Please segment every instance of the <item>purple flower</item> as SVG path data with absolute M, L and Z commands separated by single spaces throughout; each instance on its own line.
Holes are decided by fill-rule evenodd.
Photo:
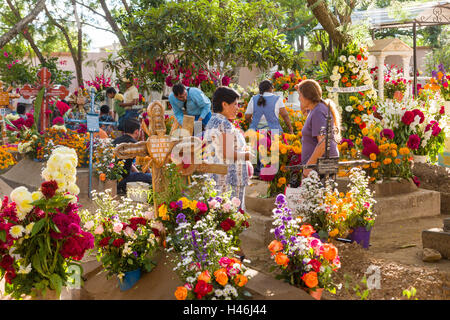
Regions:
M 138 253 L 135 251 L 134 250 L 133 255 L 137 258 L 138 257 Z
M 445 69 L 443 64 L 442 63 L 438 65 L 438 70 L 444 73 L 445 73 Z
M 181 213 L 177 215 L 176 219 L 176 223 L 186 222 L 186 216 L 182 213 Z
M 180 210 L 181 209 L 183 208 L 183 203 L 180 199 L 180 201 L 177 201 L 176 204 Z
M 431 72 L 433 78 L 437 78 L 437 71 L 435 70 L 433 70 L 432 73 Z
M 279 194 L 276 198 L 276 204 L 284 204 L 286 203 L 286 199 L 285 195 L 281 194 Z

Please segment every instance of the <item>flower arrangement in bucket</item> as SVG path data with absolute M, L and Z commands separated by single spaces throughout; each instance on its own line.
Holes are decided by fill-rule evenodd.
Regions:
M 104 182 L 107 180 L 115 181 L 113 180 L 120 180 L 122 177 L 124 162 L 115 158 L 114 155 L 114 146 L 111 139 L 94 139 L 94 147 L 95 151 L 93 159 L 93 166 L 95 174 L 99 177 L 100 181 Z
M 314 298 L 319 299 L 323 290 L 325 289 L 332 293 L 336 293 L 336 287 L 332 280 L 332 273 L 337 271 L 340 267 L 340 262 L 337 248 L 332 244 L 324 243 L 319 239 L 313 237 L 314 229 L 310 224 L 302 224 L 302 219 L 293 215 L 287 204 L 286 197 L 281 194 L 276 197 L 276 207 L 273 211 L 273 225 L 276 227 L 270 231 L 275 234 L 275 239 L 269 244 L 268 248 L 276 265 L 271 267 L 272 271 L 278 269 L 280 273 L 275 278 L 281 279 L 310 293 Z
M 217 228 L 215 213 L 210 211 L 205 218 L 193 223 L 187 221 L 185 215 L 179 214 L 177 219 L 178 226 L 175 232 L 167 237 L 167 242 L 170 247 L 167 251 L 177 250 L 177 253 L 174 258 L 175 270 L 185 285 L 177 288 L 174 294 L 178 300 L 192 299 L 205 300 L 227 300 L 242 299 L 245 294 L 244 288 L 249 278 L 245 273 L 247 267 L 238 259 L 232 257 L 237 248 L 233 247 L 233 235 Z
M 116 275 L 119 280 L 119 285 L 122 291 L 130 289 L 140 278 L 141 271 L 150 272 L 156 264 L 153 260 L 161 239 L 160 234 L 163 230 L 163 226 L 154 220 L 154 215 L 152 211 L 145 211 L 142 204 L 133 205 L 130 199 L 114 200 L 110 194 L 110 190 L 96 194 L 95 190 L 92 194 L 94 201 L 98 208 L 93 215 L 88 211 L 84 211 L 82 217 L 84 224 L 84 229 L 93 231 L 97 253 L 97 258 L 102 264 L 104 269 L 108 272 L 108 276 Z
M 446 71 L 443 64 L 439 64 L 439 65 L 437 70 L 433 70 L 431 74 L 433 76 L 429 79 L 429 83 L 427 83 L 424 87 L 424 89 L 430 89 L 434 91 L 440 92 L 441 96 L 445 99 L 444 100 L 450 101 L 450 89 L 449 85 L 450 79 L 450 74 L 446 73 Z
M 45 180 L 38 191 L 31 193 L 24 187 L 18 187 L 12 191 L 10 197 L 12 201 L 5 197 L 0 210 L 0 276 L 6 280 L 5 292 L 16 299 L 22 299 L 24 295 L 39 296 L 48 294 L 48 290 L 56 291 L 56 299 L 60 295 L 62 287 L 69 283 L 69 277 L 68 268 L 75 264 L 76 269 L 82 267 L 76 262 L 82 259 L 86 250 L 93 248 L 94 244 L 94 238 L 91 233 L 81 230 L 78 212 L 77 195 L 80 189 L 75 185 L 77 158 L 75 150 L 60 146 L 53 151 L 42 174 Z

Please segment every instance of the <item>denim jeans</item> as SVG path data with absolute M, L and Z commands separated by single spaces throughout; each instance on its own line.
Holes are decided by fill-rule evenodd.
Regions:
M 144 182 L 149 184 L 152 185 L 152 175 L 149 173 L 135 172 L 131 172 L 128 176 L 120 181 L 117 186 L 119 190 L 127 191 L 126 190 L 126 184 L 129 182 Z

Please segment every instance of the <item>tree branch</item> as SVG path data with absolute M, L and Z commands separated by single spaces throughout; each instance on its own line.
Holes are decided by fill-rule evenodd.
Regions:
M 2 48 L 10 41 L 19 33 L 30 23 L 31 23 L 44 8 L 45 6 L 45 0 L 39 0 L 34 9 L 32 9 L 30 13 L 20 21 L 6 33 L 1 36 L 0 39 L 0 48 Z
M 114 32 L 118 38 L 121 45 L 124 49 L 127 45 L 127 42 L 124 35 L 118 26 L 115 20 L 112 16 L 106 4 L 105 0 L 100 0 L 100 3 L 104 12 L 105 12 L 105 18 L 110 25 Z
M 76 0 L 75 2 L 80 5 L 88 9 L 94 13 L 95 14 L 100 16 L 105 19 L 106 19 L 106 17 L 89 6 L 88 6 L 83 3 Z
M 300 24 L 293 27 L 285 28 L 279 31 L 283 33 L 287 31 L 292 31 L 300 28 L 308 24 L 313 21 L 316 17 L 314 15 L 307 20 Z
M 34 51 L 40 62 L 40 63 L 44 63 L 46 60 L 37 46 L 32 37 L 28 32 L 24 32 L 23 35 L 30 45 Z M 13 4 L 10 0 L 6 0 L 8 4 L 8 5 L 14 14 L 19 20 L 22 19 L 22 18 L 19 11 Z
M 103 28 L 95 25 L 93 25 L 84 21 L 80 22 L 84 25 L 89 26 L 93 28 L 109 32 L 115 34 L 115 32 L 110 29 Z
M 122 2 L 126 11 L 127 11 L 127 13 L 131 14 L 131 10 L 129 6 L 126 1 L 127 0 L 122 0 Z

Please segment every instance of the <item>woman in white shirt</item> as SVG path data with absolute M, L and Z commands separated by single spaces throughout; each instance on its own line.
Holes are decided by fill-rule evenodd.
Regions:
M 258 130 L 263 129 L 278 130 L 280 134 L 283 131 L 279 122 L 279 116 L 282 116 L 288 128 L 290 134 L 294 133 L 288 113 L 284 105 L 282 97 L 275 95 L 272 93 L 274 89 L 273 84 L 268 80 L 264 80 L 259 85 L 259 94 L 252 97 L 248 105 L 245 113 L 245 117 L 247 121 L 251 122 L 249 129 Z

